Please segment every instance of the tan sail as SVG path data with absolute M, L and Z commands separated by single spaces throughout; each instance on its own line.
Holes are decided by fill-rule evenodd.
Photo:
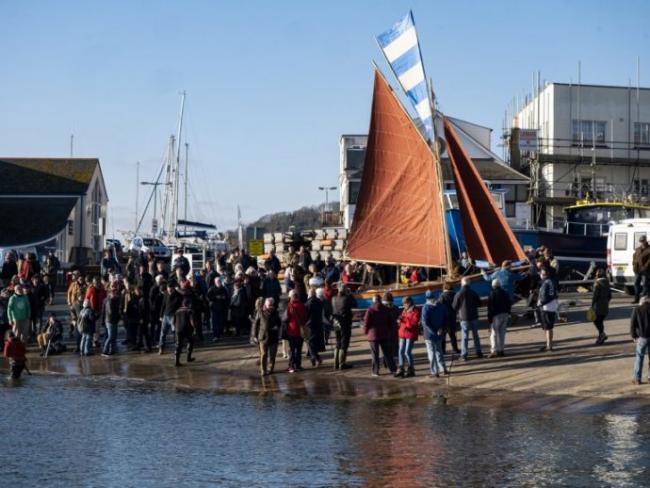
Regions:
M 432 267 L 447 267 L 446 261 L 442 199 L 433 196 L 439 189 L 438 175 L 435 170 L 433 153 L 379 71 L 375 70 L 374 90 L 369 134 L 362 180 L 347 250 L 350 259 L 377 263 L 398 264 Z
M 494 264 L 499 264 L 505 260 L 522 260 L 526 257 L 518 241 L 510 228 L 477 170 L 473 162 L 462 145 L 450 122 L 444 117 L 443 122 L 448 154 L 454 177 L 464 235 L 469 255 L 473 260 L 484 260 Z

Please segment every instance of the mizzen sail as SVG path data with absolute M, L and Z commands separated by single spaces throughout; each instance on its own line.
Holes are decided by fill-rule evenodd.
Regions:
M 433 153 L 382 75 L 376 69 L 370 127 L 362 180 L 348 245 L 348 256 L 352 259 L 369 262 L 436 267 L 446 267 L 442 200 L 434 195 L 439 191 L 438 180 Z
M 454 177 L 464 235 L 469 255 L 473 260 L 484 260 L 494 264 L 499 264 L 505 260 L 522 260 L 526 257 L 517 240 L 494 201 L 489 191 L 478 172 L 474 164 L 462 145 L 456 133 L 448 119 L 444 117 L 443 122 L 448 154 Z

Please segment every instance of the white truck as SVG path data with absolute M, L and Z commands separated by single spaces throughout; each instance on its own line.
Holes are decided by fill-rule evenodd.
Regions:
M 639 246 L 639 239 L 643 236 L 650 237 L 650 219 L 644 218 L 637 219 L 625 219 L 609 226 L 607 245 L 607 265 L 613 284 L 624 286 L 629 293 L 633 293 L 635 277 L 633 269 L 633 257 L 635 249 Z

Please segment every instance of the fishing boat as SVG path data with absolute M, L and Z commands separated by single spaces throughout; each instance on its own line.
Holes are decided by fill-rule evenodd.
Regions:
M 536 248 L 543 246 L 550 248 L 561 265 L 561 278 L 567 278 L 575 271 L 585 273 L 592 263 L 603 268 L 606 264 L 607 237 L 610 224 L 631 218 L 650 218 L 650 206 L 634 201 L 599 201 L 588 199 L 582 199 L 564 209 L 565 218 L 562 227 L 556 230 L 546 229 L 514 229 L 515 234 L 522 245 Z
M 453 275 L 453 262 L 446 219 L 439 148 L 446 147 L 454 178 L 464 238 L 470 258 L 490 264 L 500 263 L 505 260 L 525 261 L 525 254 L 497 206 L 451 124 L 444 116 L 436 117 L 433 126 L 433 137 L 428 141 L 424 138 L 380 71 L 375 67 L 374 86 L 368 142 L 361 185 L 354 218 L 346 250 L 348 259 L 365 262 L 399 266 L 404 265 L 440 269 L 443 278 L 410 286 L 397 284 L 358 291 L 356 296 L 360 308 L 369 307 L 375 295 L 390 291 L 399 306 L 407 295 L 417 304 L 423 303 L 428 289 L 439 295 L 445 281 L 458 288 L 460 279 Z M 470 276 L 471 285 L 482 297 L 487 295 L 491 285 L 479 274 Z M 444 140 L 438 141 L 437 133 L 444 135 Z

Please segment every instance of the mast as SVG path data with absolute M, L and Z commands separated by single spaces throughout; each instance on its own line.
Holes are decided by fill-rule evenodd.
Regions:
M 172 203 L 172 216 L 170 230 L 169 234 L 175 238 L 177 228 L 179 200 L 179 185 L 181 149 L 181 142 L 183 122 L 184 109 L 186 94 L 185 90 L 181 94 L 181 102 L 176 141 L 177 147 L 175 165 L 175 172 L 173 184 L 173 191 L 174 197 Z
M 173 212 L 172 210 L 174 198 L 174 193 L 175 169 L 174 164 L 175 142 L 175 136 L 170 134 L 168 149 L 165 180 L 165 192 L 163 202 L 161 209 L 161 216 L 163 231 L 169 239 L 169 236 L 173 229 Z
M 188 182 L 189 178 L 188 167 L 188 161 L 189 145 L 186 141 L 185 146 L 185 160 L 184 183 L 184 218 L 187 222 L 188 216 Z
M 437 137 L 435 119 L 436 119 L 435 100 L 435 95 L 431 79 L 429 79 L 429 90 L 430 94 L 429 98 L 432 116 L 433 137 L 430 143 L 430 147 L 434 155 L 435 166 L 435 170 L 437 174 L 439 195 L 440 200 L 441 218 L 443 232 L 446 262 L 447 264 L 445 269 L 448 277 L 451 277 L 453 264 L 452 260 L 450 239 L 446 216 L 444 193 L 444 177 L 440 154 L 440 148 L 437 142 Z

